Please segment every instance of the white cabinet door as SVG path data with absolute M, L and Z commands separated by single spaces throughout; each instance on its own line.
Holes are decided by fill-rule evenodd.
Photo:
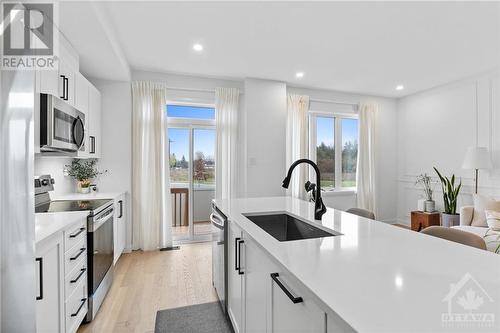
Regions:
M 125 248 L 126 236 L 126 210 L 125 195 L 123 194 L 115 199 L 114 227 L 114 261 L 115 265 Z
M 89 92 L 89 128 L 88 126 L 89 134 L 89 140 L 86 142 L 89 146 L 89 156 L 92 158 L 100 158 L 101 156 L 101 95 L 99 91 L 92 85 L 90 83 Z
M 242 239 L 242 231 L 238 226 L 231 222 L 229 222 L 228 241 L 228 290 L 228 313 L 236 333 L 241 333 L 244 331 L 243 327 L 243 275 L 243 271 L 241 267 L 241 252 L 243 248 Z
M 243 233 L 245 240 L 245 258 L 244 262 L 245 284 L 245 331 L 248 333 L 266 332 L 267 328 L 267 321 L 270 320 L 268 305 L 269 303 L 269 296 L 271 292 L 271 286 L 270 273 L 278 271 L 278 267 L 257 244 Z
M 59 92 L 59 96 L 66 101 L 69 105 L 75 106 L 75 78 L 76 74 L 70 65 L 66 64 L 62 58 L 59 62 L 59 75 L 60 79 Z
M 270 314 L 271 318 L 269 327 L 272 332 L 319 332 L 324 333 L 326 330 L 326 313 L 320 308 L 309 298 L 307 292 L 294 283 L 294 279 L 285 273 L 279 272 L 274 272 L 278 274 L 273 280 L 270 276 L 272 283 L 271 302 L 270 306 L 271 310 Z
M 64 263 L 63 258 L 64 254 L 63 243 L 63 234 L 59 232 L 42 243 L 36 247 L 36 274 L 37 292 L 36 309 L 37 333 L 49 333 L 64 332 L 65 323 L 64 322 L 64 285 L 63 281 L 64 277 Z
M 60 85 L 62 85 L 62 78 L 60 78 L 58 70 L 37 70 L 36 73 L 36 88 L 37 92 L 47 94 L 53 95 L 60 98 L 64 97 L 60 94 Z
M 80 73 L 76 73 L 75 78 L 75 108 L 82 112 L 87 116 L 89 108 L 89 88 L 90 84 L 88 80 Z

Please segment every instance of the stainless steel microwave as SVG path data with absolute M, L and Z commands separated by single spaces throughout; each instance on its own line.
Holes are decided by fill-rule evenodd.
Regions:
M 76 152 L 85 150 L 85 114 L 79 111 L 60 98 L 49 94 L 40 94 L 40 147 L 41 151 L 57 151 Z

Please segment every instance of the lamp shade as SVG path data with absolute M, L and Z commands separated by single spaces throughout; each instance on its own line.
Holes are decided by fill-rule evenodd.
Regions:
M 490 169 L 493 167 L 488 149 L 485 147 L 470 147 L 467 151 L 463 162 L 462 169 Z

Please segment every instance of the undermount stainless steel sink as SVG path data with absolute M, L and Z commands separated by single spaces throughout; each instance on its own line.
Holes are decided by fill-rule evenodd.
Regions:
M 329 237 L 341 235 L 341 233 L 330 231 L 325 231 L 286 213 L 270 213 L 266 214 L 262 213 L 249 213 L 243 215 L 269 234 L 279 241 L 290 241 L 315 238 Z

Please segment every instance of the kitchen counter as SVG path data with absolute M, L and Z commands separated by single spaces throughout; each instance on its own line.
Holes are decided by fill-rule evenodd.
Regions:
M 73 211 L 69 212 L 43 213 L 35 213 L 35 244 L 43 240 L 59 231 L 64 229 L 72 224 L 86 219 L 90 211 Z
M 87 194 L 75 193 L 71 193 L 55 195 L 52 196 L 52 200 L 82 200 L 105 199 L 114 199 L 126 192 L 92 192 Z
M 448 304 L 445 299 L 450 292 L 452 283 L 460 286 L 463 281 L 467 290 L 471 288 L 484 300 L 479 309 L 484 313 L 494 314 L 495 319 L 492 330 L 500 331 L 500 255 L 433 237 L 329 208 L 321 221 L 314 221 L 314 204 L 287 197 L 274 197 L 227 200 L 215 200 L 216 205 L 229 219 L 231 223 L 236 223 L 279 264 L 297 279 L 327 307 L 336 313 L 357 331 L 376 331 L 383 332 L 406 331 L 448 331 L 449 327 L 443 326 L 442 315 L 448 315 Z M 342 233 L 340 236 L 284 242 L 280 242 L 253 223 L 241 214 L 261 212 L 286 212 L 307 220 L 312 224 L 325 230 L 332 230 Z M 453 299 L 453 313 L 466 311 Z M 465 290 L 457 290 L 457 295 L 465 294 Z

